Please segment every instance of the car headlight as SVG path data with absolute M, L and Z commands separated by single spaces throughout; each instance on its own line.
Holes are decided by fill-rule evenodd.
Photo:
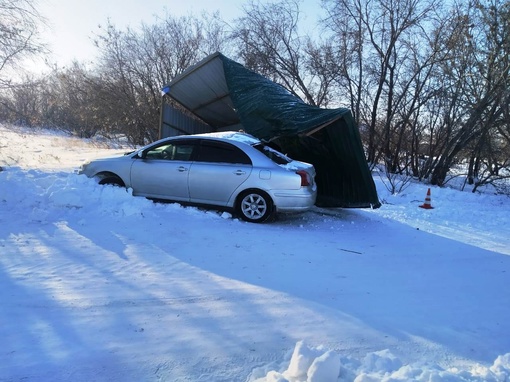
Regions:
M 76 170 L 74 171 L 78 174 L 83 174 L 85 170 L 85 168 L 91 163 L 88 161 L 80 165 L 80 167 Z

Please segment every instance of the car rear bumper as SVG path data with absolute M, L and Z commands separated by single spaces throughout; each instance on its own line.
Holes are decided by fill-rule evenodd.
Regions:
M 277 192 L 272 195 L 275 205 L 277 212 L 302 212 L 308 210 L 314 206 L 316 199 L 316 192 L 310 192 L 307 190 L 301 190 L 298 192 Z

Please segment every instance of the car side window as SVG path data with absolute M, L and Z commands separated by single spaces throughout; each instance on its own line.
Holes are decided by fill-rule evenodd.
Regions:
M 145 152 L 145 159 L 158 159 L 176 161 L 190 161 L 193 153 L 194 143 L 178 142 L 172 143 L 165 143 L 151 149 Z
M 237 164 L 252 164 L 251 160 L 247 154 L 237 147 L 233 145 L 224 142 L 202 141 L 200 145 L 197 161 L 202 162 L 224 163 Z

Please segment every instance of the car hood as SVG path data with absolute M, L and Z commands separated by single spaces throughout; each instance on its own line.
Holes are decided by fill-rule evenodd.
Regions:
M 128 158 L 132 158 L 141 150 L 135 150 L 137 151 L 132 151 L 119 154 L 112 155 L 104 157 L 94 158 L 89 161 L 97 161 L 116 160 L 120 160 Z

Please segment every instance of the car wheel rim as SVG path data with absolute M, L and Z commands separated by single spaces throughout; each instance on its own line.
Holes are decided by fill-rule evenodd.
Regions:
M 264 198 L 257 194 L 249 194 L 242 200 L 241 207 L 242 211 L 244 215 L 251 219 L 259 219 L 263 217 L 267 210 L 267 204 Z

